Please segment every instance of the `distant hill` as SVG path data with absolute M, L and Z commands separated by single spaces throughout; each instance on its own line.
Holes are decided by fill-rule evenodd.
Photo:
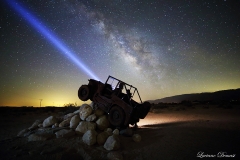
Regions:
M 150 103 L 154 103 L 156 104 L 161 102 L 164 103 L 178 103 L 184 100 L 193 101 L 227 101 L 236 100 L 240 101 L 240 88 L 238 89 L 234 89 L 224 90 L 213 92 L 209 92 L 189 94 L 178 95 L 155 100 L 149 100 Z

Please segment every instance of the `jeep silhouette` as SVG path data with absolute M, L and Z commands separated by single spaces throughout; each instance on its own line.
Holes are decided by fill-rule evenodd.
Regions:
M 89 100 L 93 101 L 95 105 L 106 113 L 107 113 L 109 122 L 113 127 L 120 128 L 125 128 L 129 126 L 129 124 L 137 126 L 137 122 L 139 122 L 139 119 L 144 119 L 149 111 L 151 106 L 149 102 L 142 103 L 142 101 L 137 88 L 109 75 L 105 83 L 93 79 L 89 79 L 88 85 L 83 85 L 79 88 L 78 92 L 78 96 L 80 100 L 85 101 Z M 136 102 L 133 98 L 138 96 L 140 103 Z

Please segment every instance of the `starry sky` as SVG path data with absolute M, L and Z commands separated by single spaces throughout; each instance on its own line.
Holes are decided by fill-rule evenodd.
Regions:
M 137 87 L 143 100 L 152 100 L 180 94 L 206 92 L 211 92 L 219 90 L 240 88 L 240 0 L 131 0 L 14 0 L 14 2 L 22 6 L 44 26 L 57 36 L 64 45 L 68 47 L 78 60 L 84 64 L 91 72 L 103 82 L 111 75 Z M 40 99 L 42 99 L 42 106 L 62 106 L 67 103 L 73 103 L 82 104 L 77 95 L 78 88 L 83 84 L 87 84 L 91 76 L 68 56 L 55 45 L 42 33 L 35 28 L 21 15 L 9 5 L 8 0 L 2 0 L 0 6 L 0 95 L 0 106 L 40 106 Z

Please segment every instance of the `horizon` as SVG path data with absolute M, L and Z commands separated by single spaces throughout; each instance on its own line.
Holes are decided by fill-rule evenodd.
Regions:
M 110 75 L 138 88 L 142 100 L 157 99 L 175 95 L 205 92 L 213 92 L 219 90 L 226 90 L 230 88 L 240 88 L 240 36 L 239 3 L 234 1 L 191 2 L 183 1 L 145 1 L 141 0 L 137 2 L 111 1 L 77 1 L 73 2 L 65 1 L 50 1 L 2 0 L 0 7 L 0 14 L 2 15 L 0 47 L 0 76 L 0 106 L 40 106 L 40 98 L 43 106 L 61 106 L 68 103 L 75 103 L 79 105 L 85 103 L 79 100 L 77 94 L 78 88 L 84 84 L 88 84 L 88 79 L 94 78 L 104 82 Z
M 155 100 L 158 100 L 171 97 L 183 95 L 193 94 L 197 94 L 208 93 L 213 93 L 221 91 L 233 90 L 237 90 L 240 89 L 240 88 L 236 88 L 234 89 L 229 89 L 219 90 L 211 92 L 206 92 L 192 93 L 180 94 L 167 97 L 165 97 L 157 99 Z
M 24 105 L 19 106 L 15 105 L 17 106 L 5 105 L 0 105 L 0 107 L 30 107 L 28 108 L 32 107 L 37 108 L 52 107 L 79 107 L 83 105 L 84 104 L 89 104 L 89 106 L 92 101 L 88 100 L 89 101 L 81 101 L 84 102 L 80 104 L 80 105 L 72 103 L 69 103 L 57 106 L 50 106 L 52 105 L 46 106 L 48 105 L 44 106 L 45 105 L 40 106 L 40 105 L 38 106 Z M 207 92 L 193 93 L 182 94 L 170 96 L 168 97 L 159 98 L 152 100 L 154 99 L 150 100 L 145 100 L 148 101 L 155 101 L 167 98 L 169 98 L 177 96 L 187 95 L 196 94 L 209 93 L 213 93 L 221 91 L 235 90 L 239 90 L 240 88 L 235 88 L 237 89 L 233 89 L 219 90 L 211 92 Z M 71 106 L 67 106 L 71 104 L 72 104 L 74 105 Z M 175 102 L 168 102 L 171 103 L 177 103 Z M 176 102 L 179 103 L 181 102 Z

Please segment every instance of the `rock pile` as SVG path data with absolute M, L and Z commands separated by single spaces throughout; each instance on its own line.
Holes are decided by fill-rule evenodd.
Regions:
M 90 146 L 97 144 L 102 145 L 105 149 L 109 151 L 116 150 L 120 149 L 121 145 L 119 136 L 125 136 L 132 137 L 132 140 L 136 142 L 140 142 L 142 137 L 138 134 L 134 134 L 132 128 L 127 128 L 123 130 L 114 129 L 110 128 L 110 124 L 107 117 L 103 111 L 99 109 L 92 110 L 93 103 L 90 105 L 84 104 L 76 111 L 60 117 L 51 116 L 42 121 L 37 119 L 30 127 L 19 132 L 17 136 L 22 137 L 27 137 L 29 141 L 43 141 L 54 138 L 67 138 L 75 136 L 73 135 L 79 136 L 78 135 L 82 136 L 82 141 L 86 144 Z

